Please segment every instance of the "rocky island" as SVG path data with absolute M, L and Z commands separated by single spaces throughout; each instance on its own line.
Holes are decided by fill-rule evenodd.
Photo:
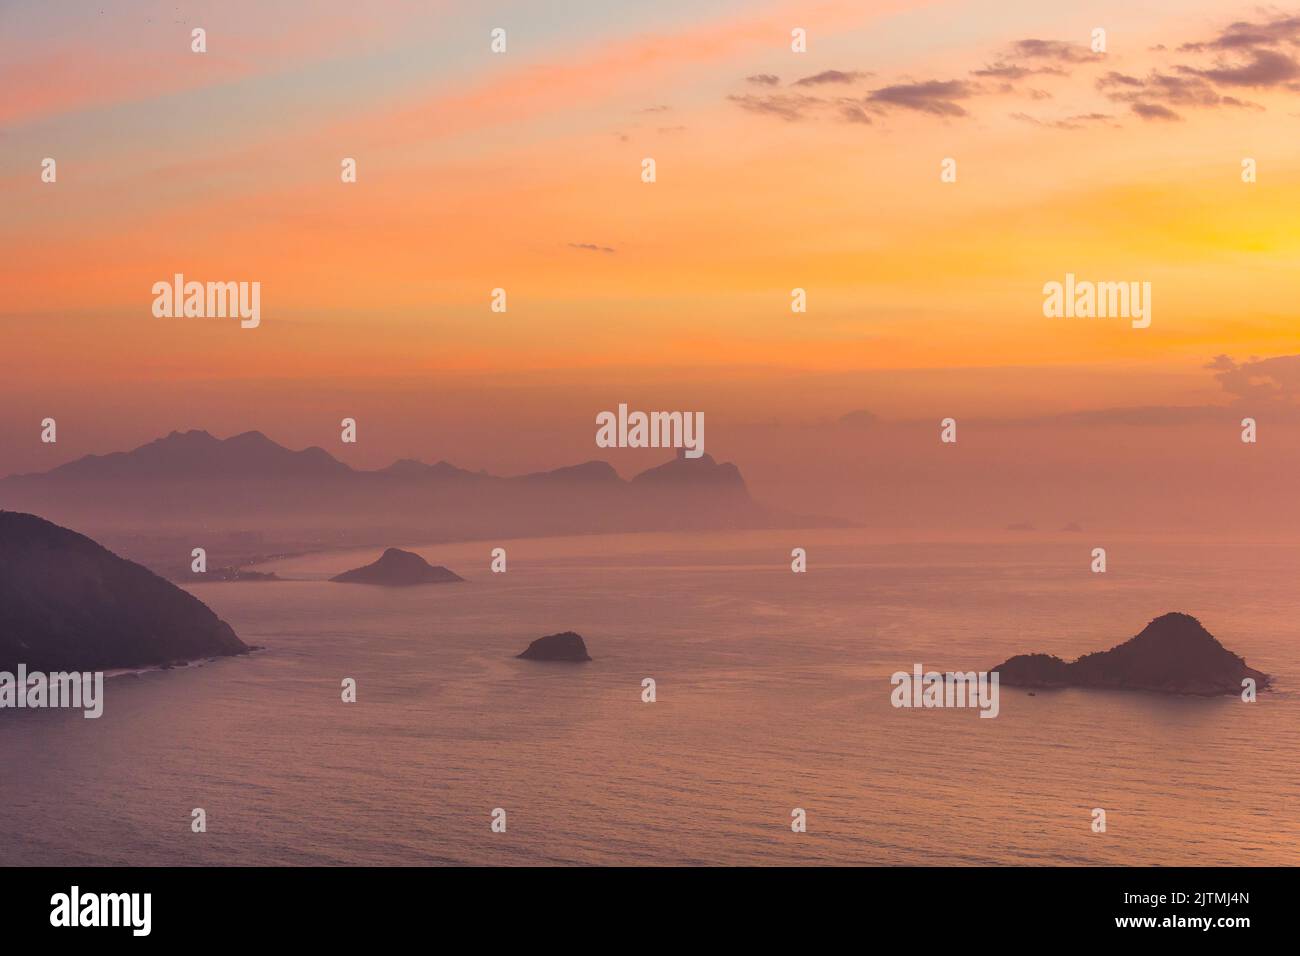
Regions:
M 200 600 L 142 566 L 114 554 L 87 537 L 30 514 L 0 510 L 0 671 L 14 672 L 19 663 L 34 671 L 88 671 L 161 665 L 174 662 L 247 653 L 251 649 Z
M 573 662 L 585 662 L 591 660 L 582 637 L 574 632 L 568 631 L 543 637 L 532 642 L 525 651 L 516 656 L 519 658 L 531 660 Z
M 395 548 L 388 548 L 379 559 L 368 565 L 341 573 L 330 579 L 334 582 L 370 584 L 384 586 L 410 586 L 428 584 L 462 582 L 463 578 L 443 566 L 432 566 L 417 554 Z
M 1107 651 L 1088 653 L 1072 663 L 1044 653 L 1017 655 L 995 668 L 1003 685 L 1033 688 L 1083 687 L 1140 690 L 1203 696 L 1242 693 L 1244 679 L 1251 678 L 1260 690 L 1268 686 L 1269 676 L 1246 665 L 1244 659 L 1230 652 L 1191 615 L 1171 611 L 1151 621 L 1137 636 Z

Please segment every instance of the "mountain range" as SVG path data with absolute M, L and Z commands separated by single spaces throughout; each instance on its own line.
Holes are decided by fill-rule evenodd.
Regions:
M 625 480 L 608 463 L 594 460 L 549 471 L 506 477 L 467 470 L 441 460 L 432 464 L 405 458 L 379 470 L 355 469 L 317 446 L 294 451 L 253 430 L 222 440 L 203 430 L 172 433 L 127 452 L 86 456 L 48 471 L 0 478 L 0 508 L 31 512 L 82 530 L 156 568 L 161 561 L 170 577 L 183 576 L 165 558 L 177 561 L 194 546 L 207 546 L 209 561 L 241 561 L 273 553 L 378 543 L 403 543 L 616 532 L 835 525 L 841 522 L 777 513 L 754 502 L 736 465 L 679 456 Z

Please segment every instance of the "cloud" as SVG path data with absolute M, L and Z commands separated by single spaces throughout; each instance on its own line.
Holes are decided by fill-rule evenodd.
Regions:
M 992 77 L 1008 79 L 1019 79 L 1031 75 L 1036 71 L 1023 67 L 1006 64 L 998 64 L 993 66 L 987 66 L 983 69 L 971 71 L 972 75 L 984 77 Z
M 1178 118 L 1171 106 L 1210 108 L 1224 106 L 1250 108 L 1259 107 L 1234 97 L 1222 95 L 1202 77 L 1193 75 L 1175 75 L 1153 71 L 1145 79 L 1112 71 L 1098 78 L 1095 86 L 1111 101 L 1131 104 L 1137 114 L 1146 118 Z
M 576 243 L 570 242 L 568 247 L 580 250 L 607 253 L 613 253 L 616 251 L 613 247 L 599 245 L 591 243 Z
M 1010 58 L 1019 58 L 1037 60 L 1047 60 L 1061 63 L 1076 64 L 1099 60 L 1101 55 L 1092 52 L 1090 48 L 1083 45 L 1064 41 L 1035 39 L 1016 40 L 1011 46 L 1009 54 Z
M 983 78 L 994 78 L 1014 81 L 1035 75 L 1042 75 L 1069 76 L 1068 72 L 1056 67 L 1045 67 L 1031 68 L 1000 61 L 994 64 L 989 65 L 977 70 L 970 71 L 971 75 Z
M 1244 88 L 1275 88 L 1300 94 L 1300 16 L 1277 16 L 1256 22 L 1240 21 L 1227 25 L 1208 41 L 1165 47 L 1160 66 L 1143 75 L 1108 71 L 1095 79 L 1095 90 L 1145 121 L 1181 121 L 1187 110 L 1230 108 L 1262 110 L 1262 105 L 1228 94 Z M 790 92 L 732 96 L 728 99 L 749 111 L 795 121 L 817 116 L 866 125 L 891 111 L 904 110 L 947 118 L 967 117 L 970 98 L 1008 95 L 1026 102 L 1049 100 L 1054 96 L 1031 82 L 1038 75 L 1068 77 L 1080 67 L 1104 62 L 1105 54 L 1094 53 L 1087 43 L 1029 37 L 1010 42 L 982 67 L 969 70 L 968 79 L 914 81 L 906 76 L 868 92 L 862 98 L 801 97 L 794 91 L 814 87 L 821 91 L 854 83 L 873 74 L 856 71 L 826 70 L 792 81 Z M 1011 114 L 1016 120 L 1043 127 L 1066 130 L 1123 126 L 1112 113 L 1122 116 L 1124 112 L 1101 107 L 1054 119 L 1037 118 L 1024 111 Z M 1211 55 L 1201 62 L 1171 63 L 1173 48 L 1186 53 L 1207 52 Z M 751 84 L 776 87 L 780 80 L 773 74 L 756 74 L 746 79 Z
M 1278 86 L 1300 76 L 1300 66 L 1293 59 L 1279 52 L 1268 50 L 1256 50 L 1251 53 L 1249 62 L 1233 66 L 1221 65 L 1209 69 L 1179 68 L 1184 72 L 1197 75 L 1227 86 L 1264 87 Z
M 728 100 L 735 103 L 745 110 L 759 114 L 775 116 L 788 121 L 798 121 L 806 118 L 810 111 L 822 105 L 823 101 L 817 98 L 798 94 L 745 94 L 727 96 Z
M 872 76 L 871 73 L 854 71 L 848 72 L 836 70 L 827 70 L 816 74 L 802 78 L 794 82 L 794 86 L 809 86 L 826 84 L 830 83 L 845 84 L 853 83 L 860 79 Z
M 1148 120 L 1180 121 L 1181 117 L 1176 112 L 1162 105 L 1143 102 L 1133 102 L 1131 108 L 1133 112 L 1142 118 Z
M 955 101 L 967 98 L 978 92 L 978 88 L 962 81 L 927 81 L 918 83 L 895 84 L 872 91 L 867 98 L 868 104 L 901 108 L 940 116 L 959 117 L 968 115 L 966 110 Z
M 1039 126 L 1064 130 L 1076 130 L 1088 128 L 1100 125 L 1119 129 L 1120 125 L 1112 115 L 1095 112 L 1083 114 L 1078 114 L 1055 120 L 1041 120 L 1024 113 L 1015 113 L 1010 115 L 1013 119 Z
M 637 112 L 642 113 L 654 113 L 670 111 L 671 107 L 667 105 L 656 105 L 639 109 Z
M 1183 52 L 1201 52 L 1209 50 L 1231 51 L 1262 46 L 1273 46 L 1283 43 L 1300 46 L 1300 16 L 1284 16 L 1261 22 L 1237 21 L 1229 25 L 1215 38 L 1210 41 L 1184 44 L 1178 48 Z
M 1279 356 L 1265 359 L 1253 358 L 1241 363 L 1226 355 L 1221 354 L 1203 367 L 1215 373 L 1215 377 L 1221 387 L 1238 402 L 1259 405 L 1274 405 L 1300 406 L 1300 355 Z
M 851 100 L 845 100 L 840 103 L 838 116 L 845 122 L 856 123 L 867 125 L 871 125 L 873 121 L 870 115 L 859 102 Z

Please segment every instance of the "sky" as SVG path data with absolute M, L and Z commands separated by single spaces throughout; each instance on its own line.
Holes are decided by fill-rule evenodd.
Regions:
M 1218 456 L 1243 413 L 1261 416 L 1293 439 L 1300 385 L 1295 295 L 1300 233 L 1300 10 L 1194 0 L 1081 4 L 1029 2 L 658 2 L 460 3 L 338 0 L 189 3 L 0 1 L 0 473 L 34 470 L 196 426 L 223 436 L 257 428 L 292 448 L 316 443 L 363 468 L 405 456 L 513 473 L 605 456 L 625 475 L 653 463 L 647 454 L 594 447 L 594 414 L 619 405 L 705 411 L 711 454 L 737 461 L 754 488 L 792 506 L 810 495 L 851 505 L 856 490 L 844 471 L 867 453 L 861 424 L 901 430 L 898 443 L 874 438 L 869 454 L 906 455 L 918 433 L 929 443 L 944 415 L 987 428 L 1051 427 L 1064 448 L 1084 413 L 1125 468 L 1152 445 L 1151 428 L 1176 420 L 1190 467 Z M 1066 277 L 1151 283 L 1151 324 L 1043 316 L 1043 285 Z M 262 322 L 153 316 L 151 286 L 180 272 L 192 280 L 261 282 Z M 358 418 L 358 446 L 338 447 L 341 417 Z M 44 417 L 59 420 L 58 445 L 38 442 Z M 508 312 L 490 311 L 492 289 L 506 289 Z M 357 182 L 340 181 L 343 158 L 356 159 Z M 806 290 L 807 312 L 791 312 L 793 288 Z M 193 28 L 206 30 L 206 53 L 191 51 Z M 490 32 L 506 30 L 506 52 L 492 53 Z M 806 53 L 791 50 L 792 29 L 806 30 Z M 57 160 L 56 182 L 41 181 L 44 158 Z M 656 182 L 642 182 L 643 159 L 656 161 Z M 1255 160 L 1256 181 L 1243 182 L 1242 160 Z M 956 182 L 940 179 L 947 158 L 956 161 Z M 1105 52 L 1092 51 L 1094 29 L 1105 30 Z

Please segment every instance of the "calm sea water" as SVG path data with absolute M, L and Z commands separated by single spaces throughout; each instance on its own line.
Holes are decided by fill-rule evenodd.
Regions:
M 268 565 L 293 581 L 193 587 L 248 642 L 267 646 L 254 656 L 109 680 L 105 713 L 97 722 L 69 712 L 0 711 L 0 864 L 534 864 L 565 863 L 944 864 L 1019 863 L 1294 864 L 1300 861 L 1300 550 L 1273 546 L 1108 540 L 1110 573 L 1091 575 L 1086 536 L 1010 535 L 989 543 L 897 541 L 860 531 L 566 538 L 418 548 L 430 560 L 456 569 L 469 583 L 402 590 L 331 584 L 323 578 L 377 557 L 377 551 L 317 555 Z M 1000 717 L 980 720 L 974 710 L 894 710 L 888 676 L 897 669 L 987 669 L 1014 653 L 1041 650 L 1068 656 L 1115 645 L 1169 609 L 1194 613 L 1226 645 L 1279 682 L 1255 704 L 1132 693 L 1002 689 Z M 583 666 L 514 660 L 533 638 L 569 628 L 585 636 L 594 661 Z M 508 574 L 488 573 L 489 549 L 508 548 Z M 810 573 L 790 573 L 791 547 L 808 549 Z M 340 702 L 342 678 L 357 679 L 359 702 Z M 1108 832 L 1091 833 L 1091 808 L 1107 809 Z M 790 832 L 793 807 L 807 810 L 808 833 Z M 192 808 L 206 809 L 208 833 L 190 832 Z M 657 680 L 657 703 L 641 702 L 642 678 Z M 490 813 L 505 808 L 507 832 L 491 833 Z

